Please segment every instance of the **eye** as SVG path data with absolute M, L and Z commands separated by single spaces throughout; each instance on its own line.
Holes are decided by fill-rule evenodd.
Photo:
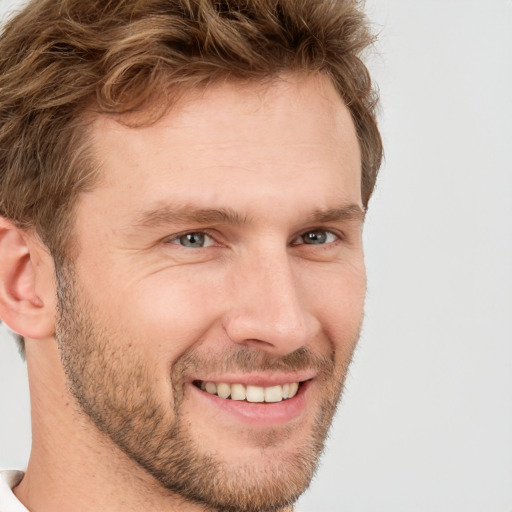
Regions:
M 201 232 L 188 232 L 173 237 L 168 239 L 170 243 L 188 248 L 202 248 L 214 245 L 215 241 L 210 236 L 205 233 Z
M 292 243 L 292 245 L 306 244 L 309 245 L 323 245 L 335 242 L 339 240 L 339 236 L 329 231 L 321 229 L 316 229 L 304 233 L 295 239 Z

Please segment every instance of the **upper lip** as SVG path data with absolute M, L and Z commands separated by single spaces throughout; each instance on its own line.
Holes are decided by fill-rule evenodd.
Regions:
M 195 376 L 189 380 L 192 382 L 196 381 L 233 384 L 238 384 L 267 387 L 289 383 L 306 381 L 312 379 L 316 376 L 316 371 L 306 371 L 287 373 L 255 373 L 233 374 L 202 376 Z

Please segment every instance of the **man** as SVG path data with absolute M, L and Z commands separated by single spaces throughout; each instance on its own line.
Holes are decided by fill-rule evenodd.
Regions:
M 25 350 L 31 391 L 33 448 L 26 473 L 3 472 L 0 510 L 75 511 L 289 511 L 313 475 L 361 326 L 365 289 L 361 228 L 383 151 L 374 116 L 375 96 L 360 54 L 372 43 L 366 20 L 353 0 L 35 0 L 5 26 L 0 45 L 0 318 L 19 336 Z

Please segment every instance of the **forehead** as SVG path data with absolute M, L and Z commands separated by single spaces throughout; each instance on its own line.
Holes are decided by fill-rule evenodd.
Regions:
M 208 205 L 221 197 L 224 190 L 229 197 L 230 183 L 242 182 L 248 185 L 244 193 L 271 197 L 300 180 L 304 187 L 313 187 L 328 175 L 338 180 L 339 189 L 360 193 L 361 159 L 355 128 L 349 112 L 326 76 L 287 75 L 265 84 L 227 82 L 187 93 L 165 115 L 152 125 L 134 128 L 105 116 L 98 117 L 92 127 L 93 151 L 100 164 L 101 177 L 99 187 L 111 201 L 136 191 L 136 201 L 156 201 L 189 191 L 192 185 L 199 189 L 208 182 L 208 187 L 200 191 Z M 350 197 L 351 202 L 360 203 L 360 197 Z

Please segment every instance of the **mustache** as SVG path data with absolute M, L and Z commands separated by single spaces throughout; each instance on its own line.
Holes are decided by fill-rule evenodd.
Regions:
M 318 373 L 333 374 L 335 367 L 334 354 L 324 355 L 315 354 L 311 349 L 305 346 L 285 355 L 272 355 L 264 351 L 253 348 L 237 345 L 228 353 L 201 355 L 195 350 L 180 357 L 173 365 L 172 373 L 183 375 L 202 373 L 211 374 L 234 372 L 241 372 L 245 373 L 259 371 L 289 372 L 293 371 L 314 370 Z

